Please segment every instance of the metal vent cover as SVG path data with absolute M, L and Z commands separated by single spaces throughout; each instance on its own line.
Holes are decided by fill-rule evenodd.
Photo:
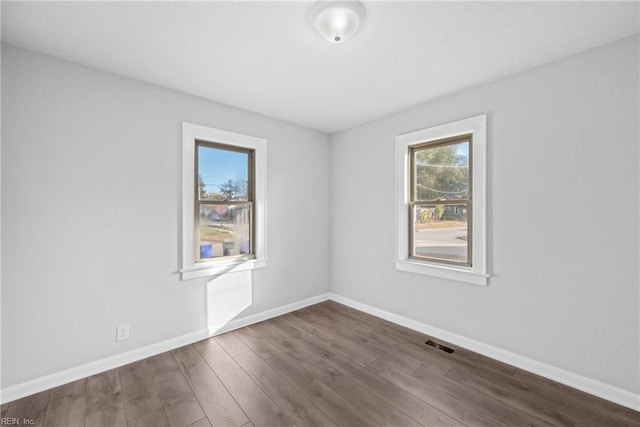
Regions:
M 440 350 L 444 351 L 448 353 L 453 353 L 455 350 L 446 346 L 440 344 L 428 339 L 425 343 L 425 344 Z

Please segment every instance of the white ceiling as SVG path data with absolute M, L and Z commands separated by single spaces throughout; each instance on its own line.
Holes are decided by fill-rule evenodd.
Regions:
M 136 79 L 199 96 L 328 133 L 333 133 L 416 105 L 438 97 L 559 59 L 575 53 L 639 33 L 639 2 L 587 2 L 364 2 L 367 18 L 362 30 L 345 44 L 331 44 L 320 38 L 309 25 L 308 18 L 314 2 L 12 2 L 2 1 L 2 40 L 7 43 Z

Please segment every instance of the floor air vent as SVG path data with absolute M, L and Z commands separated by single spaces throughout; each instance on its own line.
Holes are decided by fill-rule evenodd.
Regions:
M 426 344 L 437 349 L 444 351 L 448 353 L 453 353 L 455 350 L 448 347 L 442 345 L 431 340 L 428 340 L 424 343 Z

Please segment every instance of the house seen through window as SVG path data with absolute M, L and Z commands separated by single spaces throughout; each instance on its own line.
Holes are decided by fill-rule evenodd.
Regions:
M 410 169 L 409 232 L 409 257 L 414 259 L 467 266 L 472 266 L 471 214 L 472 210 L 472 183 L 470 170 L 472 135 L 468 134 L 409 146 L 411 164 Z
M 197 140 L 196 145 L 195 201 L 194 236 L 196 263 L 215 259 L 244 257 L 254 254 L 253 232 L 254 222 L 254 151 L 250 149 Z

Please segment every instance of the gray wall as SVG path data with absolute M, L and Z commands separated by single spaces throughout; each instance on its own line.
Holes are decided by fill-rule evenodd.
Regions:
M 639 272 L 639 105 L 638 38 L 632 38 L 580 54 L 515 76 L 488 84 L 334 135 L 331 142 L 332 212 L 331 277 L 332 291 L 343 296 L 637 393 L 640 389 Z M 488 203 L 489 269 L 493 276 L 487 288 L 397 271 L 394 267 L 394 139 L 395 135 L 480 114 L 488 113 Z
M 328 197 L 329 139 L 326 135 L 197 98 L 4 45 L 2 49 L 2 382 L 3 388 L 129 350 L 204 329 L 206 325 L 205 280 L 178 281 L 179 239 L 181 121 L 187 121 L 268 139 L 268 267 L 253 272 L 253 304 L 239 318 L 329 291 L 329 218 Z M 131 325 L 131 340 L 115 343 L 115 326 L 124 322 Z

